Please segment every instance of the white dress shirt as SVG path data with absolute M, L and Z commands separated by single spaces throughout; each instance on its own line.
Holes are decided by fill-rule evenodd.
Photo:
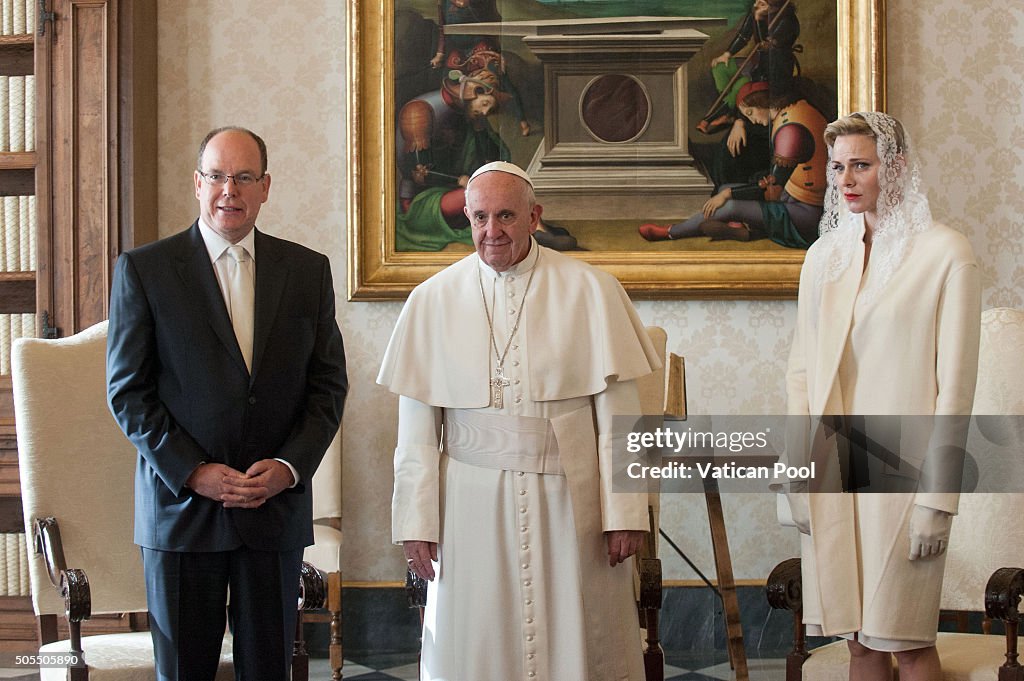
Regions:
M 217 281 L 226 307 L 230 310 L 229 287 L 229 268 L 233 266 L 232 258 L 227 252 L 228 248 L 234 245 L 242 246 L 246 251 L 254 268 L 256 267 L 255 229 L 251 230 L 237 244 L 233 244 L 221 236 L 211 228 L 200 218 L 197 223 L 212 264 Z M 293 465 L 281 458 L 274 459 L 286 465 L 292 474 L 294 482 L 291 487 L 297 486 L 299 479 L 299 475 Z M 255 270 L 252 279 L 255 283 Z

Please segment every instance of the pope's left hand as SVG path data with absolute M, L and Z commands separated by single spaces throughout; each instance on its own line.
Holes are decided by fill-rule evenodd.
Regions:
M 645 531 L 629 530 L 618 530 L 605 532 L 608 547 L 609 565 L 614 566 L 623 562 L 629 557 L 637 553 L 644 539 Z

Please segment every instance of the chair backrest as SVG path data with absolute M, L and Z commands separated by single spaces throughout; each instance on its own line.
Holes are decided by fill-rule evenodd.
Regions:
M 665 412 L 666 396 L 667 334 L 663 328 L 649 325 L 646 330 L 655 348 L 661 363 L 661 368 L 646 376 L 641 377 L 636 380 L 640 401 L 642 415 L 653 418 L 657 423 L 645 423 L 647 428 L 661 426 L 661 420 Z M 657 488 L 649 493 L 649 506 L 653 525 L 651 529 L 655 534 L 659 528 L 660 518 L 660 495 Z M 656 537 L 652 539 L 649 557 L 657 557 L 657 542 Z
M 32 523 L 35 518 L 51 516 L 58 520 L 68 567 L 84 569 L 90 580 L 93 613 L 143 611 L 147 608 L 140 552 L 133 539 L 135 449 L 120 430 L 108 409 L 106 395 L 105 358 L 107 325 L 105 321 L 72 336 L 58 340 L 20 339 L 13 345 L 12 372 L 23 506 L 29 549 L 30 579 L 34 611 L 39 615 L 64 613 L 64 604 L 51 585 L 42 559 L 32 551 Z
M 339 519 L 342 517 L 342 468 L 341 431 L 339 430 L 326 452 L 313 478 L 313 520 Z
M 649 326 L 646 330 L 657 352 L 662 364 L 661 368 L 646 376 L 639 378 L 636 382 L 640 397 L 642 414 L 650 416 L 663 416 L 665 408 L 666 380 L 665 373 L 667 350 L 667 334 L 661 327 Z
M 968 451 L 979 463 L 989 479 L 980 489 L 993 490 L 991 477 L 999 471 L 1012 472 L 1020 469 L 1022 440 L 1018 422 L 1024 411 L 1024 311 L 1003 308 L 987 309 L 982 316 L 978 377 Z M 961 495 L 959 510 L 952 527 L 942 597 L 942 609 L 982 611 L 986 583 L 992 572 L 1001 567 L 1024 566 L 1024 532 L 1018 520 L 1024 515 L 1024 493 L 981 491 Z M 1001 489 L 1024 489 L 1019 480 L 1013 482 L 1001 482 Z M 1001 415 L 1018 416 L 1011 419 L 1000 419 Z

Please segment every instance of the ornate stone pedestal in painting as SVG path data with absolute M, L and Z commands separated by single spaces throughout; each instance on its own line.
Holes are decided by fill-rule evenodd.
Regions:
M 545 217 L 622 219 L 651 214 L 652 203 L 673 206 L 676 214 L 680 205 L 704 201 L 713 188 L 695 166 L 687 146 L 688 110 L 687 65 L 709 38 L 698 28 L 725 24 L 725 19 L 670 17 L 628 17 L 624 18 L 510 22 L 448 26 L 446 31 L 480 35 L 519 36 L 544 66 L 544 137 L 528 166 L 540 202 L 544 205 Z

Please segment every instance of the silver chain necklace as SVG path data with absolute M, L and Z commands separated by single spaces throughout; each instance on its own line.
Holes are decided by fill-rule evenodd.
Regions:
M 513 327 L 503 350 L 499 353 L 495 338 L 494 327 L 491 309 L 495 308 L 495 291 L 492 284 L 492 299 L 490 309 L 487 303 L 480 266 L 478 264 L 478 280 L 483 304 L 489 328 L 490 340 L 496 359 L 495 375 L 488 380 L 491 392 L 491 404 L 497 409 L 503 409 L 503 389 L 511 384 L 503 371 L 504 362 L 514 337 L 518 330 L 525 306 L 525 300 L 538 264 L 535 263 L 528 279 Z

